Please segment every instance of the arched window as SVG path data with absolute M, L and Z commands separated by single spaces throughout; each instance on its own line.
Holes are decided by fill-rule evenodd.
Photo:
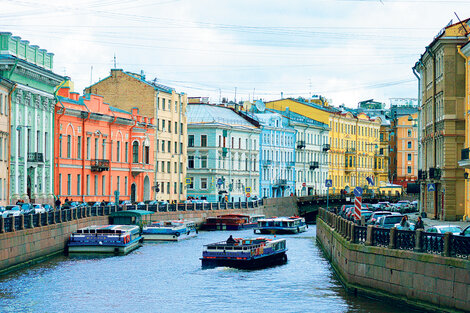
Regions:
M 133 163 L 138 163 L 139 161 L 139 143 L 136 141 L 134 141 L 133 144 Z

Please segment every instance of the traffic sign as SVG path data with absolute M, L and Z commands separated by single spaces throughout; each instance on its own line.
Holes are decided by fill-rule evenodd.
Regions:
M 247 194 L 246 192 L 246 197 L 250 197 L 251 196 L 249 192 Z
M 356 196 L 355 199 L 354 217 L 356 220 L 360 220 L 361 218 L 362 201 L 362 197 L 360 196 Z
M 363 191 L 361 187 L 355 187 L 354 191 L 353 191 L 355 196 L 357 197 L 361 197 L 363 192 Z
M 325 183 L 325 187 L 332 187 L 332 180 L 330 179 L 326 179 Z
M 374 186 L 375 185 L 374 180 L 375 179 L 371 176 L 367 177 L 366 178 L 366 179 L 370 186 Z
M 304 183 L 306 182 L 302 183 L 302 187 L 306 187 L 306 183 Z
M 430 183 L 428 184 L 427 185 L 427 190 L 430 191 L 435 191 L 435 185 L 434 183 Z
M 220 186 L 224 184 L 222 183 L 224 183 L 222 178 L 218 178 L 217 181 L 217 185 Z
M 246 193 L 250 193 L 251 191 L 251 187 L 246 187 L 245 190 Z
M 186 184 L 191 184 L 192 180 L 191 178 L 186 178 L 185 180 Z

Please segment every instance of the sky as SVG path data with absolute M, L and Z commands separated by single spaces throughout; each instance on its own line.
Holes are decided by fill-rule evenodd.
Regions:
M 222 97 L 235 101 L 259 99 L 266 101 L 286 97 L 307 97 L 320 94 L 330 100 L 333 105 L 355 107 L 359 101 L 374 99 L 388 104 L 391 98 L 417 98 L 417 80 L 412 71 L 412 67 L 439 31 L 451 21 L 458 22 L 456 15 L 462 20 L 470 17 L 470 0 L 289 0 L 252 1 L 240 0 L 60 0 L 0 0 L 0 31 L 10 32 L 35 45 L 54 53 L 54 72 L 71 77 L 77 92 L 107 76 L 114 67 L 137 73 L 143 72 L 148 80 L 156 80 L 192 97 L 205 96 L 217 103 Z

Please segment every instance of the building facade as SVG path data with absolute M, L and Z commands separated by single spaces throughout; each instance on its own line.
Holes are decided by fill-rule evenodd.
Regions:
M 167 201 L 182 201 L 186 199 L 186 192 L 185 185 L 187 156 L 187 123 L 186 116 L 187 96 L 182 93 L 177 93 L 174 89 L 146 79 L 144 73 L 138 74 L 124 71 L 120 69 L 111 69 L 111 75 L 85 89 L 86 93 L 90 93 L 102 95 L 105 101 L 120 109 L 130 111 L 135 107 L 139 109 L 139 114 L 156 119 L 154 159 L 156 175 L 152 185 L 152 189 L 157 199 Z
M 20 199 L 26 202 L 47 203 L 53 204 L 54 200 L 54 188 L 53 183 L 54 173 L 53 168 L 54 146 L 54 109 L 55 105 L 54 92 L 65 78 L 52 72 L 53 64 L 53 54 L 41 49 L 37 46 L 31 45 L 26 41 L 9 33 L 0 33 L 0 77 L 5 78 L 13 82 L 15 86 L 10 96 L 10 145 L 15 148 L 10 149 L 10 202 L 15 202 Z
M 78 93 L 70 92 L 70 87 L 62 87 L 58 92 L 55 119 L 55 186 L 56 194 L 63 199 L 78 201 L 115 201 L 116 191 L 120 200 L 129 200 L 136 202 L 155 199 L 151 187 L 154 177 L 154 142 L 155 130 L 154 119 L 140 116 L 137 109 L 133 109 L 132 113 L 111 106 L 103 102 L 103 97 L 91 94 L 80 97 Z
M 293 127 L 289 126 L 289 121 L 279 113 L 265 112 L 255 113 L 251 115 L 260 123 L 261 129 L 259 150 L 260 156 L 259 168 L 260 174 L 260 187 L 259 192 L 261 197 L 268 197 L 268 198 L 289 196 L 295 193 L 295 141 L 296 133 Z
M 375 162 L 383 162 L 383 156 L 380 155 L 380 129 L 382 122 L 381 117 L 369 118 L 366 114 L 362 113 L 355 115 L 350 112 L 345 111 L 336 113 L 330 115 L 330 144 L 331 148 L 329 156 L 329 162 L 330 166 L 329 177 L 332 181 L 333 186 L 332 193 L 351 192 L 357 186 L 364 188 L 364 192 L 375 190 L 380 186 L 383 176 L 378 175 L 374 168 Z M 373 185 L 367 180 L 368 176 L 373 181 Z
M 192 104 L 187 107 L 188 121 L 188 135 L 187 192 L 188 196 L 209 201 L 224 201 L 226 196 L 228 201 L 244 201 L 249 198 L 259 197 L 260 162 L 259 155 L 259 147 L 260 130 L 257 122 L 230 108 L 216 105 L 200 104 Z
M 10 175 L 9 173 L 10 149 L 10 104 L 11 94 L 15 87 L 14 83 L 4 78 L 0 78 L 0 205 L 4 206 L 10 203 L 10 196 L 9 191 L 10 183 L 9 179 Z
M 417 181 L 418 177 L 418 128 L 417 124 L 418 114 L 416 113 L 410 115 L 401 116 L 391 121 L 391 133 L 390 172 L 391 182 L 406 187 L 408 183 Z
M 434 39 L 416 64 L 414 69 L 419 73 L 420 107 L 421 111 L 419 123 L 422 150 L 418 177 L 421 185 L 420 192 L 420 201 L 423 210 L 432 218 L 447 220 L 454 220 L 461 219 L 465 213 L 465 185 L 464 170 L 458 163 L 460 152 L 465 145 L 465 60 L 459 53 L 457 47 L 463 45 L 468 42 L 467 34 L 469 28 L 468 19 L 460 23 L 453 24 L 444 28 Z

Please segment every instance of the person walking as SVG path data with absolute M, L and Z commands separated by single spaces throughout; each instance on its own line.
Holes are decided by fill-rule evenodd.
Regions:
M 418 216 L 417 221 L 415 225 L 415 230 L 422 229 L 424 230 L 424 224 L 422 220 L 421 216 Z
M 61 203 L 60 199 L 58 196 L 57 199 L 55 202 L 55 206 L 56 210 L 59 209 L 60 209 Z
M 410 228 L 410 222 L 409 224 L 407 215 L 404 215 L 400 223 L 400 229 L 403 230 L 409 230 Z

